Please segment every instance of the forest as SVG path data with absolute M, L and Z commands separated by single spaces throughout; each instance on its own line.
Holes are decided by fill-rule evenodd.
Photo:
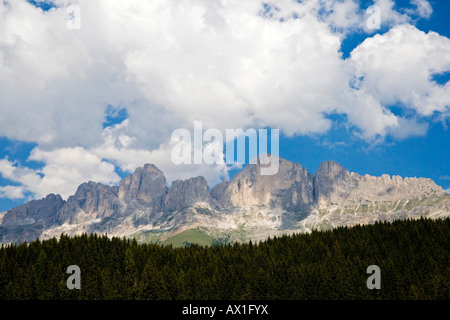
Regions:
M 450 299 L 450 219 L 420 219 L 377 223 L 370 225 L 337 228 L 332 230 L 276 237 L 257 243 L 239 243 L 204 246 L 192 245 L 180 248 L 157 244 L 140 244 L 136 240 L 92 234 L 70 237 L 66 235 L 43 241 L 38 240 L 28 243 L 4 245 L 0 247 L 0 299 L 25 300 L 138 300 L 142 299 L 183 300 L 302 300 L 306 299 L 321 300 L 423 299 L 446 300 Z M 381 277 L 381 288 L 369 290 L 366 283 L 369 276 L 366 269 L 371 265 L 379 265 Z M 77 265 L 80 269 L 81 288 L 69 290 L 66 282 L 70 275 L 66 272 L 69 265 Z

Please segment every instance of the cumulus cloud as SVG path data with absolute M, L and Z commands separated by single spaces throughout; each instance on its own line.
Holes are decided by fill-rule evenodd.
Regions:
M 24 192 L 24 188 L 20 186 L 0 186 L 0 198 L 17 199 L 22 199 L 25 197 Z
M 369 38 L 352 51 L 350 61 L 356 68 L 356 75 L 363 78 L 358 88 L 375 97 L 382 105 L 391 105 L 400 103 L 422 115 L 429 115 L 437 111 L 442 112 L 448 108 L 450 100 L 450 84 L 441 85 L 432 80 L 432 75 L 443 73 L 450 70 L 450 39 L 433 32 L 425 33 L 410 25 L 404 24 L 392 28 L 389 32 Z
M 354 29 L 364 28 L 364 17 L 361 13 L 362 9 L 360 8 L 359 3 L 353 0 L 346 0 L 342 1 L 331 1 L 325 2 L 325 8 L 327 12 L 324 19 L 325 21 L 338 30 L 344 32 L 348 32 Z
M 374 5 L 380 8 L 381 20 L 381 26 L 390 26 L 410 22 L 411 18 L 408 14 L 397 11 L 395 7 L 396 3 L 392 0 L 375 0 Z
M 287 136 L 328 132 L 331 126 L 330 113 L 344 114 L 363 139 L 371 140 L 388 135 L 401 139 L 426 133 L 427 125 L 419 118 L 448 111 L 450 84 L 441 85 L 432 81 L 432 75 L 449 71 L 449 39 L 433 32 L 425 33 L 410 25 L 413 15 L 428 18 L 433 11 L 426 0 L 413 0 L 414 12 L 398 11 L 392 0 L 377 0 L 373 3 L 380 7 L 382 25 L 392 28 L 385 34 L 371 36 L 356 48 L 348 59 L 342 59 L 341 42 L 351 32 L 364 29 L 365 10 L 354 0 L 332 1 L 311 0 L 299 2 L 287 0 L 267 1 L 154 0 L 150 2 L 109 0 L 79 1 L 81 12 L 81 30 L 69 30 L 66 26 L 66 7 L 71 1 L 54 0 L 56 7 L 46 12 L 23 0 L 3 1 L 0 6 L 0 136 L 38 143 L 29 158 L 44 164 L 38 172 L 3 159 L 0 175 L 18 183 L 27 191 L 39 196 L 52 192 L 71 194 L 80 182 L 91 180 L 112 184 L 119 181 L 114 165 L 129 173 L 146 162 L 153 162 L 164 171 L 169 180 L 203 174 L 212 186 L 229 173 L 226 165 L 175 166 L 170 160 L 172 131 L 177 128 L 191 128 L 195 120 L 203 120 L 204 129 L 276 127 Z M 104 129 L 105 118 L 112 115 L 108 106 L 125 111 L 129 119 Z M 399 103 L 418 114 L 412 118 L 402 118 L 390 112 L 389 105 Z M 20 189 L 10 186 L 0 194 L 20 195 Z
M 7 159 L 0 159 L 0 175 L 4 178 L 20 184 L 20 187 L 10 186 L 5 186 L 2 190 L 2 194 L 14 195 L 17 198 L 25 192 L 30 192 L 37 198 L 41 198 L 50 193 L 59 193 L 65 198 L 74 193 L 78 185 L 89 180 L 109 184 L 113 184 L 118 183 L 120 179 L 115 170 L 115 166 L 107 162 L 103 161 L 94 154 L 87 152 L 81 147 L 63 148 L 50 151 L 43 151 L 38 148 L 35 148 L 28 159 L 44 162 L 45 166 L 39 170 L 34 170 L 22 166 Z
M 9 190 L 9 192 L 13 191 L 17 194 L 26 190 L 33 192 L 38 192 L 38 186 L 42 178 L 33 170 L 25 167 L 21 167 L 20 165 L 6 159 L 0 159 L 0 174 L 3 178 L 8 179 L 17 183 L 21 184 L 22 190 L 17 189 L 12 186 L 6 186 L 7 189 L 4 190 L 4 192 Z
M 95 155 L 100 158 L 107 159 L 125 171 L 132 172 L 144 163 L 153 163 L 166 175 L 168 186 L 173 180 L 180 179 L 186 179 L 201 175 L 205 177 L 211 187 L 220 182 L 221 177 L 228 179 L 228 172 L 231 168 L 224 164 L 209 165 L 205 164 L 193 165 L 195 164 L 186 164 L 176 165 L 171 160 L 171 156 L 172 150 L 176 142 L 170 141 L 161 145 L 158 149 L 150 150 L 138 148 L 130 146 L 130 142 L 133 138 L 126 135 L 123 131 L 131 124 L 127 119 L 121 123 L 106 129 L 103 134 L 103 143 L 97 147 L 84 151 Z M 208 144 L 205 142 L 202 148 L 207 148 Z
M 24 197 L 25 193 L 31 193 L 38 199 L 48 194 L 58 192 L 64 199 L 73 194 L 81 183 L 89 181 L 100 182 L 109 185 L 115 185 L 120 181 L 120 177 L 115 171 L 115 165 L 125 171 L 132 172 L 144 163 L 153 163 L 164 172 L 169 186 L 174 179 L 186 179 L 201 175 L 205 177 L 211 186 L 219 183 L 221 178 L 229 179 L 228 174 L 229 168 L 226 164 L 210 165 L 205 164 L 195 165 L 176 165 L 170 160 L 174 141 L 154 150 L 148 150 L 130 147 L 130 143 L 133 139 L 120 132 L 129 125 L 129 121 L 125 119 L 122 123 L 106 128 L 103 133 L 103 144 L 92 148 L 75 147 L 71 148 L 59 148 L 49 151 L 37 147 L 32 150 L 28 160 L 37 161 L 44 164 L 43 168 L 38 170 L 29 169 L 7 159 L 0 159 L 0 176 L 21 185 L 17 186 L 8 185 L 0 188 L 0 198 L 20 199 Z M 208 148 L 206 142 L 204 148 Z
M 428 18 L 432 15 L 433 11 L 431 4 L 426 0 L 411 0 L 411 3 L 415 5 L 417 9 L 413 10 L 406 10 L 411 14 L 416 14 L 420 17 L 424 18 Z

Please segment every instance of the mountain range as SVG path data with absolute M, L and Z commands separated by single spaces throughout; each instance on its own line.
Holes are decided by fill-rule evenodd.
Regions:
M 176 238 L 186 243 L 200 241 L 219 243 L 236 241 L 261 240 L 271 236 L 317 230 L 325 230 L 341 226 L 348 226 L 400 219 L 425 217 L 434 218 L 450 216 L 450 196 L 429 178 L 404 178 L 385 174 L 377 177 L 350 172 L 334 161 L 322 162 L 314 176 L 299 164 L 279 158 L 279 171 L 274 175 L 261 175 L 260 170 L 263 165 L 259 160 L 246 166 L 229 181 L 223 181 L 210 190 L 205 178 L 201 176 L 171 182 L 170 189 L 162 171 L 152 164 L 146 164 L 121 180 L 119 186 L 109 186 L 91 181 L 81 184 L 73 195 L 65 201 L 60 195 L 50 194 L 41 200 L 33 200 L 0 214 L 0 243 L 15 243 L 57 237 L 62 233 L 72 235 L 83 233 L 106 233 L 112 236 L 133 237 L 142 242 L 166 242 Z

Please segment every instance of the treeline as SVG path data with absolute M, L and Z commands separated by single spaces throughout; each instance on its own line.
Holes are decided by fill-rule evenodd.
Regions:
M 450 235 L 450 219 L 440 220 L 422 220 L 400 221 L 348 228 L 339 228 L 329 231 L 272 238 L 257 244 L 248 243 L 207 247 L 192 246 L 181 248 L 151 244 L 139 244 L 133 240 L 86 234 L 74 237 L 62 235 L 59 240 L 34 241 L 26 244 L 4 246 L 0 248 L 0 299 L 269 299 L 450 299 L 450 263 L 449 259 Z M 69 290 L 65 284 L 69 276 L 66 272 L 68 265 L 78 265 L 81 270 L 81 290 Z M 381 289 L 368 290 L 366 283 L 369 276 L 366 272 L 368 265 L 378 265 L 381 270 Z

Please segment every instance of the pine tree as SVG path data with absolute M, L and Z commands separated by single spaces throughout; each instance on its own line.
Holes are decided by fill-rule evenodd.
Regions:
M 138 292 L 138 286 L 139 276 L 138 271 L 135 260 L 133 251 L 131 248 L 127 248 L 125 254 L 125 268 L 124 285 L 124 289 L 125 299 L 136 299 Z
M 3 248 L 0 248 L 0 300 L 6 299 L 7 297 L 6 287 L 8 283 L 8 277 L 6 261 L 6 255 Z
M 167 289 L 165 281 L 162 275 L 156 266 L 152 259 L 148 259 L 143 272 L 141 280 L 139 284 L 139 294 L 138 298 L 146 300 L 166 300 L 170 299 L 170 295 Z
M 44 250 L 45 249 L 41 249 L 37 260 L 34 269 L 35 278 L 36 298 L 39 299 L 51 299 L 51 293 L 48 289 L 48 261 L 47 256 Z M 32 266 L 27 266 L 30 267 Z

